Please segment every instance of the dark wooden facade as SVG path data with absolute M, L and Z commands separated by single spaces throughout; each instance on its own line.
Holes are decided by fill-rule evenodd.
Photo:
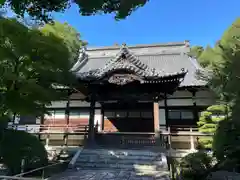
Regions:
M 172 94 L 177 88 L 184 78 L 187 72 L 182 68 L 180 72 L 175 72 L 167 75 L 150 68 L 145 64 L 140 61 L 129 52 L 127 47 L 123 46 L 114 60 L 110 61 L 103 69 L 82 73 L 75 71 L 80 84 L 85 84 L 85 89 L 80 89 L 80 91 L 85 92 L 87 99 L 90 103 L 89 132 L 89 139 L 92 143 L 94 140 L 94 131 L 95 103 L 97 102 L 101 103 L 103 111 L 102 130 L 105 131 L 127 133 L 134 133 L 140 136 L 144 133 L 155 133 L 156 136 L 159 132 L 159 100 L 166 98 L 167 94 Z M 149 103 L 140 103 L 140 101 L 146 101 Z M 116 103 L 107 103 L 112 100 Z M 106 113 L 108 112 L 114 113 L 112 115 Z

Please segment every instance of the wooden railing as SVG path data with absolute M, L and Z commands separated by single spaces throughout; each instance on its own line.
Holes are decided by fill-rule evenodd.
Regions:
M 114 142 L 115 143 L 119 142 L 120 144 L 127 145 L 141 145 L 154 146 L 154 145 L 158 146 L 162 146 L 168 149 L 192 149 L 192 150 L 196 149 L 199 144 L 199 138 L 203 137 L 204 136 L 213 136 L 213 134 L 209 133 L 204 133 L 198 132 L 198 128 L 195 126 L 190 127 L 182 126 L 175 126 L 167 127 L 165 126 L 161 126 L 159 134 L 152 133 L 124 132 L 99 132 L 99 134 L 104 134 L 105 136 L 107 135 L 112 137 L 110 138 L 108 137 L 109 140 L 116 139 Z M 121 136 L 121 140 L 115 136 Z M 147 138 L 146 135 L 150 135 Z
M 190 131 L 191 128 L 193 131 L 198 131 L 198 127 L 195 125 L 172 125 L 168 126 L 164 125 L 160 125 L 160 130 L 162 131 L 171 130 L 172 132 L 177 131 Z
M 198 143 L 199 138 L 205 136 L 214 136 L 210 133 L 204 133 L 198 132 L 198 128 L 195 126 L 190 127 L 182 126 L 174 126 L 168 127 L 161 125 L 160 128 L 159 136 L 163 144 L 169 148 L 176 148 L 176 143 L 181 145 L 182 147 L 185 142 L 185 145 L 190 147 L 183 147 L 183 149 L 189 148 L 191 149 L 195 149 Z M 44 137 L 46 143 L 44 144 L 49 144 L 50 136 L 59 134 L 59 135 L 63 136 L 63 144 L 68 144 L 68 137 L 78 135 L 84 135 L 84 137 L 87 137 L 88 127 L 87 125 L 47 125 L 12 125 L 8 127 L 14 129 L 24 130 L 30 133 L 38 135 Z M 138 145 L 144 144 L 149 145 L 153 145 L 157 143 L 154 137 L 155 133 L 127 132 L 109 132 L 99 131 L 98 134 L 105 135 L 109 135 L 108 139 L 115 137 L 119 144 L 128 145 L 126 144 L 133 145 L 135 144 Z M 95 128 L 97 132 L 97 127 L 95 127 Z M 145 136 L 147 134 L 150 136 Z
M 10 125 L 9 124 L 8 129 L 12 129 L 24 131 L 35 135 L 47 146 L 51 144 L 52 145 L 60 146 L 65 145 L 65 146 L 69 145 L 74 146 L 83 146 L 86 141 L 88 137 L 88 132 L 89 126 L 87 125 L 59 125 Z
M 64 133 L 75 134 L 79 134 L 84 133 L 88 131 L 88 125 L 9 125 L 8 128 L 11 129 L 22 130 L 30 133 L 41 134 L 60 134 Z
M 139 145 L 142 146 L 140 145 L 149 146 L 155 146 L 156 144 L 156 138 L 155 140 L 154 135 L 151 135 L 147 137 L 143 136 L 133 136 L 123 135 L 121 139 L 121 144 L 124 145 L 130 145 L 134 146 L 135 144 L 135 146 Z
M 161 131 L 160 133 L 162 136 L 168 149 L 172 149 L 172 148 L 176 149 L 176 147 L 173 147 L 175 143 L 189 144 L 189 148 L 192 150 L 196 149 L 199 144 L 199 139 L 202 137 L 207 137 L 215 135 L 212 133 L 205 133 L 199 132 L 197 126 L 192 126 L 188 127 L 184 126 L 175 126 L 167 127 L 161 126 Z M 185 149 L 184 147 L 183 149 Z

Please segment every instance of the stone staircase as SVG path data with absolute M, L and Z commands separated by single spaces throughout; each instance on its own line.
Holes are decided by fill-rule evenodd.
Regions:
M 90 169 L 101 170 L 105 169 L 110 170 L 133 171 L 137 173 L 148 174 L 154 174 L 154 172 L 161 172 L 168 173 L 168 167 L 166 157 L 164 153 L 153 151 L 155 150 L 137 149 L 120 149 L 100 148 L 94 149 L 84 148 L 81 152 L 74 165 L 75 168 L 84 170 L 85 169 Z

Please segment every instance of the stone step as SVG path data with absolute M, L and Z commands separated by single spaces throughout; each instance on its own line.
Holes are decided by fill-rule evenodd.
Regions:
M 147 171 L 145 170 L 152 171 L 166 171 L 167 169 L 168 168 L 163 165 L 155 165 L 137 164 L 121 164 L 115 163 L 111 164 L 105 163 L 87 162 L 89 163 L 76 163 L 76 166 L 77 168 L 86 169 L 90 168 L 91 169 L 95 168 L 100 169 L 117 169 L 134 170 L 142 170 Z
M 81 153 L 82 155 L 87 154 L 97 154 L 101 155 L 100 154 L 106 155 L 110 154 L 108 155 L 123 155 L 127 156 L 125 155 L 132 156 L 156 156 L 160 153 L 158 152 L 149 151 L 143 150 L 123 150 L 107 149 L 94 149 L 96 150 L 90 149 L 84 149 Z
M 118 170 L 122 169 L 127 170 L 142 171 L 146 172 L 147 171 L 168 171 L 165 154 L 160 152 L 148 150 L 118 149 L 112 149 L 108 148 L 102 149 L 90 149 L 84 148 L 77 159 L 75 163 L 74 167 L 82 169 L 118 169 Z
M 93 159 L 89 159 L 91 160 L 82 158 L 76 161 L 78 162 L 75 163 L 92 163 L 109 164 L 125 164 L 132 165 L 136 164 L 147 165 L 159 165 L 163 163 L 162 161 L 154 161 L 138 160 L 133 160 L 135 161 L 127 159 L 115 160 L 112 159 L 110 160 L 99 159 L 101 160 Z
M 135 155 L 137 156 L 131 155 L 132 156 L 126 155 L 128 156 L 120 155 L 106 155 L 100 154 L 102 155 L 96 154 L 81 154 L 81 158 L 83 159 L 87 159 L 92 160 L 92 159 L 97 160 L 102 160 L 100 159 L 109 160 L 121 160 L 123 159 L 134 160 L 132 161 L 137 160 L 141 160 L 152 161 L 156 160 L 161 161 L 162 159 L 162 155 L 154 156 L 141 156 Z

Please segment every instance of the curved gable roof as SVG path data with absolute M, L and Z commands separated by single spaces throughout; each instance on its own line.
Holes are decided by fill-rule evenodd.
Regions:
M 147 45 L 124 47 L 117 47 L 115 46 L 111 48 L 108 47 L 104 48 L 98 48 L 82 51 L 80 55 L 79 60 L 72 69 L 78 77 L 86 76 L 90 74 L 92 75 L 94 74 L 99 76 L 104 73 L 118 68 L 126 68 L 134 69 L 138 71 L 144 76 L 160 76 L 158 77 L 170 76 L 176 74 L 183 73 L 183 69 L 187 71 L 187 73 L 184 79 L 179 86 L 205 86 L 207 82 L 200 80 L 197 76 L 197 70 L 202 69 L 196 60 L 192 58 L 187 55 L 189 48 L 183 43 L 169 43 L 165 45 L 164 44 L 156 45 Z M 123 53 L 127 56 L 129 62 L 118 61 Z

